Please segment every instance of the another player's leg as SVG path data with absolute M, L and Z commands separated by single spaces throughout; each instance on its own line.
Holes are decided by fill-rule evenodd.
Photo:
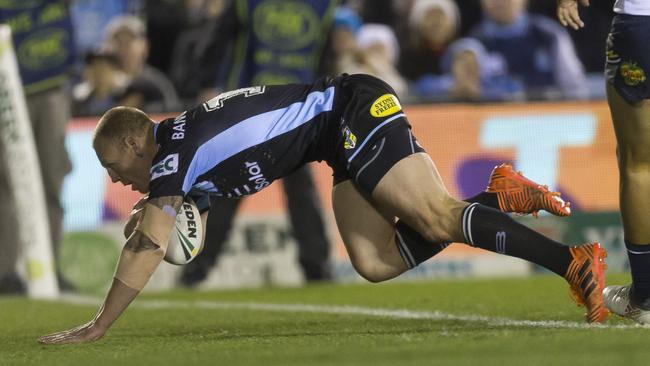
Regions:
M 609 286 L 605 292 L 605 301 L 608 308 L 616 314 L 631 318 L 642 323 L 650 323 L 650 227 L 646 222 L 650 213 L 650 144 L 650 100 L 646 99 L 632 105 L 624 100 L 614 87 L 608 84 L 607 89 L 610 107 L 618 144 L 617 149 L 620 177 L 620 205 L 626 243 L 632 278 L 632 284 L 628 286 Z
M 396 216 L 428 242 L 462 242 L 491 251 L 524 259 L 542 266 L 564 277 L 569 283 L 579 303 L 583 303 L 588 307 L 587 320 L 591 322 L 601 322 L 607 314 L 602 301 L 602 290 L 604 282 L 604 252 L 597 242 L 580 247 L 568 247 L 553 241 L 513 220 L 507 215 L 494 209 L 478 204 L 468 204 L 454 199 L 447 192 L 433 163 L 426 153 L 416 153 L 401 160 L 386 173 L 372 192 L 372 200 L 382 213 Z

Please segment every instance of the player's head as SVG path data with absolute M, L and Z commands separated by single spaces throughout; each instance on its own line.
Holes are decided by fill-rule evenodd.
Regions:
M 95 130 L 93 140 L 93 146 L 101 163 L 106 169 L 113 182 L 120 182 L 125 185 L 131 185 L 133 189 L 145 194 L 148 190 L 150 178 L 149 174 L 152 161 L 157 149 L 153 136 L 153 121 L 143 112 L 135 108 L 127 107 L 117 107 L 109 110 L 102 116 Z

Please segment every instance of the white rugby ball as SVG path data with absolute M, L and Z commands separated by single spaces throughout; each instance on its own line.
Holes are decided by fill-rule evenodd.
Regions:
M 190 262 L 202 251 L 204 242 L 202 223 L 198 209 L 195 203 L 190 198 L 186 198 L 178 215 L 177 214 L 175 227 L 170 238 L 164 260 L 169 263 L 177 265 L 183 265 Z

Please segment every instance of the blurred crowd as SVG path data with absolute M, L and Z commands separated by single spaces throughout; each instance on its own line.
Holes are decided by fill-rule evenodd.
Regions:
M 586 15 L 590 29 L 569 33 L 554 19 L 555 1 L 498 0 L 342 0 L 333 12 L 321 59 L 312 61 L 318 64 L 318 74 L 361 73 L 373 74 L 389 82 L 404 100 L 413 102 L 504 101 L 574 99 L 595 99 L 604 97 L 602 74 L 605 54 L 603 42 L 612 16 L 612 1 L 594 2 Z M 236 31 L 229 24 L 236 15 L 238 0 L 75 0 L 70 5 L 78 58 L 72 90 L 74 115 L 96 115 L 117 104 L 139 107 L 148 112 L 176 111 L 195 104 L 229 88 L 229 75 L 236 60 L 237 40 L 229 36 Z M 252 81 L 266 84 L 289 82 L 280 78 L 259 78 Z

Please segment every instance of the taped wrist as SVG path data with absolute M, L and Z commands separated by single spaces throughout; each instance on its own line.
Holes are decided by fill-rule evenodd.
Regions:
M 123 249 L 119 260 L 115 275 L 114 277 L 122 282 L 129 287 L 136 290 L 141 291 L 145 286 L 165 255 L 165 250 L 159 247 L 156 249 L 151 249 L 135 252 L 127 249 Z
M 207 193 L 191 192 L 191 193 L 187 195 L 194 201 L 197 206 L 199 213 L 202 214 L 210 210 L 210 195 Z

